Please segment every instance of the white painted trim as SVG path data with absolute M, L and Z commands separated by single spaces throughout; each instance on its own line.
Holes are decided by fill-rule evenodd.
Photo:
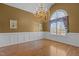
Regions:
M 2 47 L 12 45 L 26 42 L 30 41 L 39 40 L 45 38 L 49 39 L 50 40 L 56 41 L 68 44 L 78 47 L 79 47 L 79 33 L 69 33 L 63 36 L 59 35 L 54 35 L 49 32 L 17 32 L 15 33 L 0 33 L 0 47 Z
M 15 33 L 0 33 L 0 47 L 2 47 L 15 44 L 22 43 L 30 41 L 39 40 L 43 38 L 43 35 L 42 34 L 44 33 L 40 32 L 17 32 Z
M 63 36 L 64 35 L 54 35 L 48 32 L 45 32 L 47 33 L 43 33 L 45 34 L 44 37 L 50 40 L 52 40 L 64 43 L 78 47 L 79 47 L 79 33 L 69 33 Z

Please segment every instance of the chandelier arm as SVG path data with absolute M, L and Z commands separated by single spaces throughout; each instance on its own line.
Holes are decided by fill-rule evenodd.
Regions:
M 36 10 L 35 16 L 39 18 L 41 20 L 39 21 L 45 22 L 47 18 L 47 14 L 44 8 L 44 7 L 43 3 L 41 3 L 39 8 L 37 12 Z

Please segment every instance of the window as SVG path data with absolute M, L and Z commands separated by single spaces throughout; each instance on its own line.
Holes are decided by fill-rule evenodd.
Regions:
M 68 29 L 68 23 L 67 25 L 68 16 L 67 12 L 65 10 L 59 9 L 61 10 L 56 10 L 58 11 L 54 12 L 50 19 L 50 32 L 53 34 L 61 35 L 65 35 L 67 33 Z

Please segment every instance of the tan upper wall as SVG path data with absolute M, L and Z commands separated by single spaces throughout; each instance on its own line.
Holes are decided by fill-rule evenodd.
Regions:
M 35 24 L 33 23 L 36 23 L 37 19 L 38 18 L 35 18 L 33 14 L 19 9 L 8 6 L 4 4 L 0 4 L 0 32 L 34 32 L 35 30 Z M 52 13 L 59 9 L 63 9 L 67 11 L 69 16 L 69 31 L 72 32 L 79 32 L 79 26 L 78 28 L 79 22 L 79 4 L 74 4 L 62 3 L 64 4 L 60 3 L 56 3 L 55 5 L 51 7 L 50 11 L 52 11 L 49 13 L 54 14 Z M 17 20 L 18 23 L 17 28 L 16 30 L 11 30 L 10 27 L 10 19 L 14 19 Z M 45 23 L 44 22 L 43 27 L 44 31 L 49 31 L 49 27 L 48 26 L 49 22 Z
M 69 20 L 68 18 L 69 22 L 69 32 L 79 32 L 79 4 L 75 3 L 77 4 L 71 3 L 67 4 L 69 3 L 56 3 L 55 5 L 51 7 L 50 11 L 51 15 L 57 10 L 59 9 L 63 9 L 67 11 L 69 16 Z M 49 28 L 50 27 L 47 27 L 47 32 Z M 49 22 L 48 24 L 45 26 L 48 26 Z
M 34 24 L 37 19 L 38 18 L 35 18 L 33 14 L 19 9 L 8 6 L 4 4 L 0 4 L 0 32 L 33 32 L 34 30 Z M 16 30 L 11 30 L 10 27 L 10 19 L 14 19 L 17 20 L 17 25 L 18 23 L 17 28 Z

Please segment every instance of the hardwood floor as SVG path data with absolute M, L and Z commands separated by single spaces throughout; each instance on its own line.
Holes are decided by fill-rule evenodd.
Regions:
M 0 48 L 0 55 L 3 56 L 79 56 L 79 47 L 76 47 L 69 45 L 57 42 L 46 39 L 42 39 L 44 40 L 40 40 L 28 42 L 14 45 L 3 47 Z

